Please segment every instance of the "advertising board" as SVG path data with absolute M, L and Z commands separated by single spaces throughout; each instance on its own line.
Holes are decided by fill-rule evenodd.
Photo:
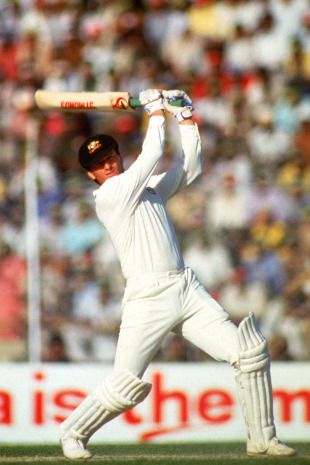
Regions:
M 234 372 L 228 365 L 220 363 L 175 363 L 157 364 L 153 363 L 149 368 L 144 377 L 153 384 L 151 393 L 143 403 L 118 417 L 95 434 L 92 442 L 189 441 L 208 441 L 245 440 L 245 430 L 234 379 Z M 28 364 L 0 364 L 0 437 L 2 443 L 54 443 L 58 441 L 58 428 L 60 423 L 84 397 L 96 387 L 111 369 L 111 365 L 55 364 L 32 365 Z M 279 363 L 272 363 L 273 390 L 275 419 L 279 438 L 286 440 L 309 440 L 310 422 L 310 363 Z

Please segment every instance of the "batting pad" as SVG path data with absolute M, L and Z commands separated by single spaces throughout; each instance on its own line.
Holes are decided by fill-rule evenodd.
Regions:
M 273 412 L 272 390 L 270 372 L 270 360 L 266 340 L 259 330 L 253 312 L 250 315 L 242 320 L 238 328 L 238 335 L 240 347 L 238 371 L 236 378 L 241 404 L 245 419 L 248 431 L 248 443 L 260 450 L 266 450 L 269 442 L 276 434 L 274 423 Z
M 61 425 L 61 434 L 79 439 L 86 443 L 91 436 L 103 425 L 117 416 L 121 413 L 133 407 L 144 400 L 151 390 L 151 384 L 143 381 L 125 369 L 107 376 L 103 383 L 95 389 L 93 393 L 86 397 L 81 403 Z

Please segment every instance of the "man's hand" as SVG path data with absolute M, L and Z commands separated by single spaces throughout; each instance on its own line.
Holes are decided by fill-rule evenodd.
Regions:
M 182 90 L 163 90 L 162 92 L 164 99 L 164 107 L 166 111 L 174 116 L 178 121 L 178 122 L 182 122 L 188 120 L 192 118 L 192 102 L 189 96 Z M 184 106 L 180 107 L 171 105 L 175 100 L 180 100 L 180 99 L 184 101 Z
M 150 115 L 159 110 L 164 110 L 163 96 L 162 95 L 161 90 L 157 89 L 147 89 L 147 90 L 140 92 L 139 97 L 140 102 L 143 106 L 145 111 Z
M 184 104 L 184 106 L 188 107 L 192 107 L 192 101 L 188 95 L 182 90 L 177 89 L 175 90 L 162 90 L 162 94 L 165 100 L 169 103 L 170 103 L 176 100 L 183 100 Z

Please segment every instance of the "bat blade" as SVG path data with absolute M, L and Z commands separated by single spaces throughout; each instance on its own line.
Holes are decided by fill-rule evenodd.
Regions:
M 129 92 L 70 92 L 52 91 L 40 89 L 35 92 L 34 97 L 37 107 L 43 110 L 53 110 L 75 112 L 93 112 L 97 111 L 99 112 L 133 110 L 134 108 L 130 103 L 131 98 Z

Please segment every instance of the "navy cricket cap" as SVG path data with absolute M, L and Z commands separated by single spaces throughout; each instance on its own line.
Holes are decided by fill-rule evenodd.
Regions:
M 108 154 L 114 149 L 119 154 L 118 142 L 111 136 L 102 134 L 89 137 L 85 141 L 81 146 L 79 150 L 79 161 L 82 167 L 87 170 L 104 158 Z

